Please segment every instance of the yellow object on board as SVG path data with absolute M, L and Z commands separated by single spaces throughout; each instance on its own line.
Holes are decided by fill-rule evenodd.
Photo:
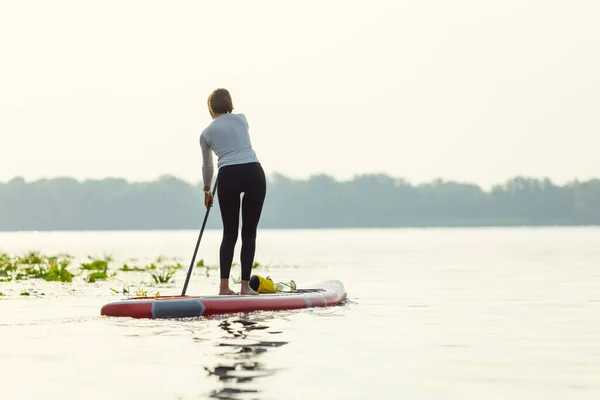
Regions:
M 250 286 L 256 291 L 260 293 L 275 293 L 275 287 L 274 283 L 271 278 L 267 276 L 266 278 L 262 277 L 258 275 L 253 275 L 250 281 Z

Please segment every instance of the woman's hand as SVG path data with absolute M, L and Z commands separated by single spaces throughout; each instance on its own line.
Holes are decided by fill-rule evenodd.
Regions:
M 205 207 L 207 208 L 212 207 L 213 203 L 213 197 L 212 193 L 205 193 L 205 201 L 204 199 Z

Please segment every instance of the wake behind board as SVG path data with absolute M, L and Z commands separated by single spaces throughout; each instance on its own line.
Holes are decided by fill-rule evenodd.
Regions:
M 162 318 L 183 318 L 242 312 L 287 310 L 338 305 L 343 302 L 347 295 L 343 284 L 337 280 L 323 282 L 306 289 L 298 289 L 293 292 L 263 293 L 258 295 L 194 296 L 174 296 L 140 297 L 126 299 L 106 304 L 101 309 L 101 315 L 105 316 L 155 319 Z

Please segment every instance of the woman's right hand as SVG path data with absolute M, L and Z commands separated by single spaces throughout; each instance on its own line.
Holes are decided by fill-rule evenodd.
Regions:
M 213 197 L 212 193 L 205 193 L 205 201 L 204 199 L 205 207 L 207 208 L 212 207 L 213 203 Z

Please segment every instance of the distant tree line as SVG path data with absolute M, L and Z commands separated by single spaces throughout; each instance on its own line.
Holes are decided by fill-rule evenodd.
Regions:
M 574 181 L 562 186 L 555 185 L 550 180 L 516 177 L 487 191 L 473 184 L 436 180 L 426 184 L 412 185 L 404 180 L 381 174 L 361 175 L 346 181 L 338 181 L 327 175 L 317 175 L 305 180 L 296 180 L 277 174 L 269 178 L 267 196 L 260 228 L 342 228 L 365 227 L 484 226 L 545 225 L 600 225 L 600 180 L 594 179 L 584 182 Z M 201 185 L 188 183 L 172 176 L 165 176 L 150 182 L 132 182 L 113 178 L 79 181 L 69 178 L 45 179 L 29 182 L 19 177 L 0 184 L 0 231 L 26 230 L 102 230 L 195 229 L 200 228 L 205 212 Z M 217 197 L 207 224 L 208 229 L 221 227 Z

